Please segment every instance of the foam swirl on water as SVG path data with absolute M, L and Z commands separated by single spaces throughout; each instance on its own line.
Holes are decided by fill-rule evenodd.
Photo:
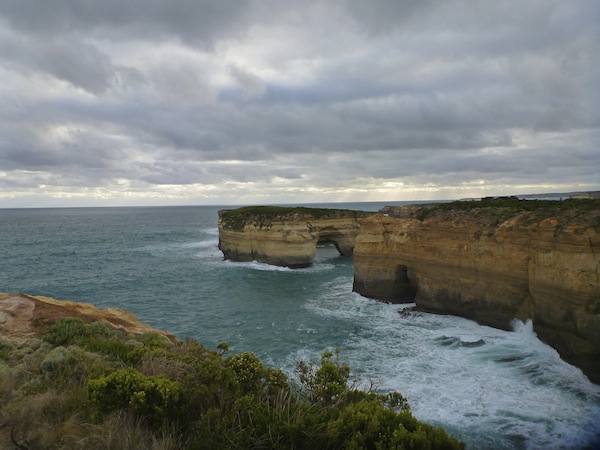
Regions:
M 343 346 L 352 367 L 366 375 L 381 379 L 381 389 L 399 391 L 407 397 L 416 416 L 421 419 L 444 427 L 456 436 L 466 441 L 469 448 L 578 448 L 596 440 L 600 431 L 600 388 L 590 383 L 580 370 L 562 361 L 555 350 L 539 341 L 534 331 L 532 321 L 514 321 L 514 333 L 477 325 L 475 322 L 455 317 L 402 312 L 404 306 L 377 303 L 359 296 L 325 289 L 323 297 L 307 304 L 307 308 L 315 313 L 345 321 L 347 328 L 352 330 Z

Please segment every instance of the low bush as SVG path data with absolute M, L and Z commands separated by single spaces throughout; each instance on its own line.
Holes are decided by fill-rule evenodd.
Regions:
M 0 393 L 2 400 L 0 413 L 16 444 L 30 448 L 122 448 L 257 449 L 262 448 L 329 449 L 378 448 L 445 449 L 463 448 L 462 444 L 451 438 L 442 430 L 420 422 L 412 416 L 405 398 L 398 393 L 378 393 L 373 386 L 359 390 L 357 381 L 351 381 L 349 364 L 341 360 L 339 350 L 324 353 L 318 362 L 298 362 L 295 377 L 288 378 L 281 370 L 265 367 L 255 354 L 247 352 L 228 356 L 228 345 L 219 345 L 219 352 L 210 350 L 193 340 L 173 343 L 158 335 L 133 336 L 112 329 L 105 323 L 86 324 L 77 319 L 60 319 L 38 344 L 23 347 L 3 340 L 1 348 Z
M 157 425 L 167 420 L 177 420 L 184 406 L 182 386 L 178 383 L 160 375 L 148 376 L 144 375 L 132 368 L 118 370 L 97 379 L 90 380 L 88 386 L 90 399 L 98 415 L 129 408 L 153 425 Z
M 81 319 L 73 317 L 65 317 L 57 321 L 51 328 L 49 332 L 44 335 L 43 340 L 48 343 L 57 346 L 65 346 L 71 344 L 77 345 L 91 335 L 91 327 L 83 322 Z

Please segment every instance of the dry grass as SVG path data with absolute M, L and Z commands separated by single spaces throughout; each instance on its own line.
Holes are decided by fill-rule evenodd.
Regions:
M 163 432 L 158 436 L 150 434 L 144 424 L 129 411 L 117 411 L 106 416 L 101 424 L 87 424 L 79 427 L 79 433 L 72 433 L 67 436 L 69 447 L 74 449 L 123 450 L 135 449 L 170 450 L 178 450 L 185 447 L 185 443 L 182 438 L 174 433 Z

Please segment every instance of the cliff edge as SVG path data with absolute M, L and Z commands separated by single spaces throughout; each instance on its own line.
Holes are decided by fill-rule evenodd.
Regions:
M 533 201 L 511 199 L 499 199 L 479 202 L 464 202 L 387 210 L 385 214 L 375 215 L 363 221 L 354 248 L 354 290 L 364 296 L 395 302 L 415 301 L 418 308 L 425 311 L 463 316 L 497 328 L 510 329 L 513 319 L 532 320 L 535 332 L 544 341 L 555 348 L 565 360 L 579 367 L 596 383 L 600 381 L 600 202 L 596 200 Z
M 87 323 L 102 320 L 112 327 L 136 335 L 152 332 L 164 335 L 172 342 L 176 342 L 176 337 L 168 332 L 157 330 L 139 321 L 133 314 L 126 310 L 118 308 L 101 309 L 91 304 L 66 300 L 57 300 L 47 297 L 20 294 L 0 293 L 0 335 L 13 340 L 23 340 L 34 337 L 39 338 L 45 334 L 58 319 L 65 317 L 76 317 Z

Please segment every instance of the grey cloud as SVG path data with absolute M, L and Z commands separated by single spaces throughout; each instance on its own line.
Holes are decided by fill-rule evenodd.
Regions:
M 163 98 L 168 102 L 178 104 L 176 103 L 201 102 L 213 97 L 213 93 L 209 83 L 206 79 L 206 74 L 197 67 L 191 64 L 183 62 L 173 63 L 156 69 L 149 77 L 148 82 L 154 83 L 155 89 L 162 94 Z
M 40 169 L 72 167 L 78 169 L 112 169 L 117 168 L 122 158 L 122 151 L 114 147 L 109 139 L 93 135 L 89 136 L 78 130 L 68 130 L 60 141 L 49 142 L 41 136 L 35 136 L 23 145 L 11 145 L 2 155 L 3 166 L 10 169 Z M 26 142 L 22 138 L 20 142 Z
M 205 184 L 217 184 L 230 181 L 241 182 L 268 182 L 274 178 L 279 178 L 289 180 L 296 180 L 302 178 L 302 171 L 297 167 L 288 167 L 265 160 L 242 164 L 230 164 L 226 162 L 196 160 L 192 158 L 187 158 L 187 162 L 184 166 L 174 159 L 158 159 L 150 163 L 135 163 L 132 168 L 139 174 L 137 178 L 151 184 L 168 185 Z
M 408 0 L 373 0 L 369 2 L 364 2 L 360 0 L 346 0 L 346 4 L 349 12 L 354 19 L 363 26 L 363 30 L 369 34 L 377 35 L 383 33 L 389 32 L 400 26 L 404 26 L 412 21 L 416 19 L 417 23 L 421 23 L 424 17 L 430 14 L 430 12 L 435 3 L 429 0 L 415 2 Z
M 112 65 L 109 56 L 101 52 L 94 46 L 72 37 L 65 37 L 52 42 L 48 46 L 38 45 L 37 51 L 31 53 L 33 66 L 40 70 L 45 71 L 59 79 L 67 81 L 76 87 L 80 87 L 93 93 L 101 93 L 107 90 L 111 84 L 115 69 Z
M 340 190 L 369 178 L 379 181 L 423 183 L 518 182 L 546 185 L 549 181 L 597 185 L 600 112 L 600 58 L 596 49 L 600 33 L 594 18 L 600 13 L 600 3 L 584 0 L 519 3 L 425 2 L 378 0 L 369 3 L 347 0 L 325 3 L 314 1 L 169 2 L 156 0 L 123 3 L 83 1 L 44 2 L 0 0 L 0 80 L 5 87 L 0 95 L 0 161 L 2 190 L 10 191 L 20 176 L 23 189 L 43 182 L 88 187 L 112 186 L 115 179 L 125 179 L 140 193 L 165 185 L 226 187 L 224 183 L 257 183 L 272 191 L 299 190 L 316 186 Z
M 261 97 L 266 91 L 265 83 L 256 75 L 241 67 L 235 65 L 230 67 L 230 72 L 233 77 L 239 84 L 243 92 L 246 99 Z
M 244 0 L 234 0 L 223 2 L 217 2 L 210 0 L 184 0 L 173 2 L 158 0 L 136 0 L 130 1 L 108 0 L 100 2 L 92 0 L 64 0 L 56 2 L 40 2 L 33 0 L 24 0 L 16 2 L 11 0 L 1 0 L 0 10 L 7 21 L 15 28 L 26 32 L 44 37 L 75 33 L 88 34 L 106 39 L 118 41 L 123 39 L 138 38 L 153 41 L 173 37 L 199 45 L 212 45 L 217 37 L 234 35 L 243 28 L 242 18 L 247 14 L 249 2 Z
M 15 71 L 21 71 L 32 77 L 37 74 L 42 73 L 67 82 L 78 88 L 82 88 L 93 93 L 101 93 L 107 90 L 110 86 L 117 68 L 112 65 L 111 58 L 96 47 L 75 35 L 58 36 L 53 39 L 41 39 L 11 35 L 6 32 L 0 45 L 0 56 L 4 61 L 4 66 Z

